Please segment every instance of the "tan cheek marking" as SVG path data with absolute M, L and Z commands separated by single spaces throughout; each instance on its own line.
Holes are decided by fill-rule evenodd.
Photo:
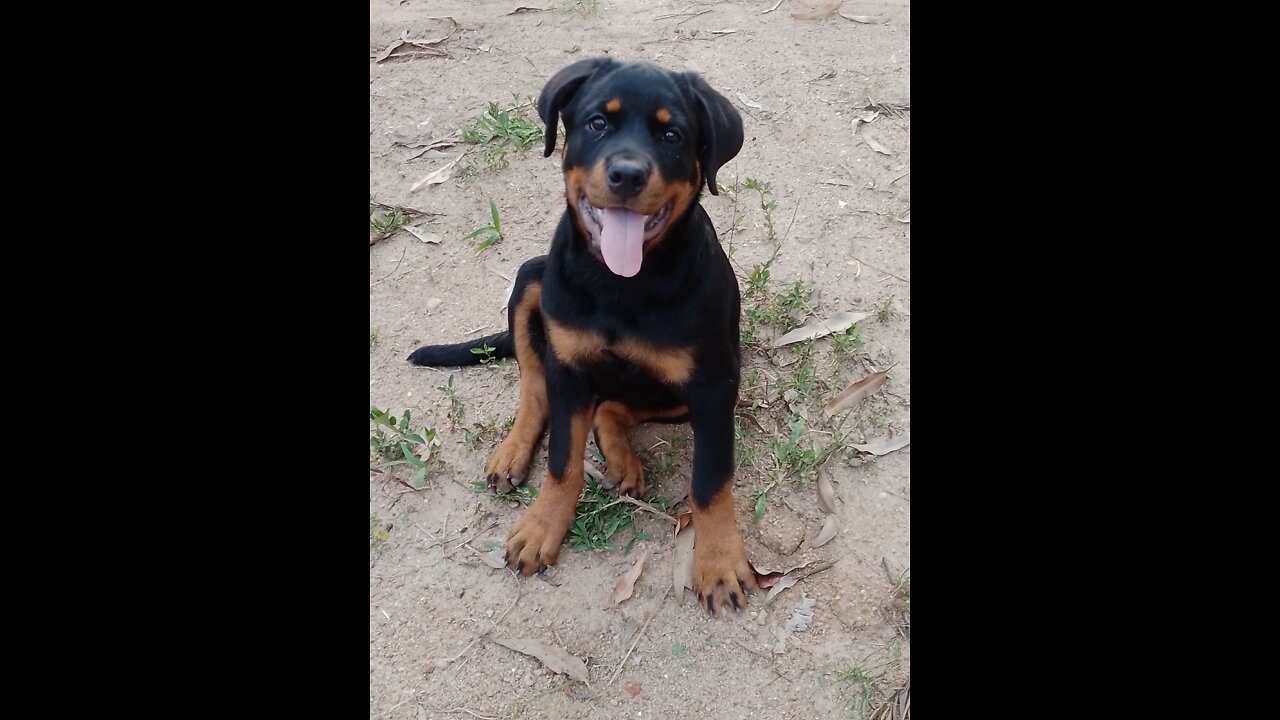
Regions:
M 605 106 L 605 110 L 611 113 L 615 113 L 619 111 L 621 107 L 621 103 L 619 98 L 615 98 L 608 101 Z
M 671 112 L 665 108 L 658 108 L 656 112 L 656 117 L 660 123 L 669 123 L 672 118 Z

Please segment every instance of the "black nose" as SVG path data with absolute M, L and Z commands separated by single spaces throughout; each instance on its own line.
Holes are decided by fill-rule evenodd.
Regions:
M 647 169 L 639 163 L 631 160 L 617 160 L 610 164 L 607 174 L 607 181 L 609 188 L 623 198 L 638 194 L 643 191 L 647 183 L 648 175 Z

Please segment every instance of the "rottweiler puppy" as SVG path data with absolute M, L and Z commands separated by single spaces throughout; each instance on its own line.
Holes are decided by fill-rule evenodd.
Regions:
M 547 255 L 531 259 L 520 267 L 508 307 L 508 331 L 465 343 L 419 348 L 408 359 L 418 365 L 468 365 L 480 359 L 469 350 L 490 344 L 496 357 L 516 356 L 520 374 L 520 401 L 513 429 L 486 464 L 487 484 L 506 490 L 523 482 L 544 427 L 549 425 L 548 476 L 535 500 L 508 532 L 507 564 L 527 576 L 556 561 L 584 485 L 583 460 L 588 433 L 592 431 L 607 462 L 607 476 L 621 491 L 639 497 L 645 492 L 645 474 L 627 439 L 628 428 L 645 421 L 690 422 L 695 440 L 690 496 L 697 535 L 692 580 L 701 604 L 712 614 L 722 608 L 742 609 L 756 582 L 735 522 L 732 492 L 734 461 L 734 413 L 740 381 L 739 287 L 712 223 L 698 200 L 703 184 L 716 195 L 716 171 L 740 151 L 744 137 L 741 117 L 731 104 L 696 74 L 602 58 L 577 61 L 552 77 L 538 98 L 538 111 L 545 124 L 545 156 L 554 152 L 561 117 L 565 127 L 563 166 L 566 207 Z

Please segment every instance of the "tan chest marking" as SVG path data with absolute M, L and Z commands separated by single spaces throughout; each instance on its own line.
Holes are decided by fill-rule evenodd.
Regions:
M 545 317 L 550 345 L 558 360 L 568 366 L 579 369 L 603 358 L 606 350 L 635 364 L 668 385 L 683 385 L 690 379 L 694 365 L 692 351 L 684 348 L 656 348 L 645 343 L 633 340 L 625 339 L 609 345 L 601 335 L 594 332 L 570 328 Z

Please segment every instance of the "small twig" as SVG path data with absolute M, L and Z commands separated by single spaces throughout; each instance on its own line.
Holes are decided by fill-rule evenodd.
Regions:
M 761 14 L 766 14 L 775 10 L 780 6 L 782 0 L 778 0 L 775 5 L 767 10 L 763 10 Z
M 626 502 L 637 506 L 663 518 L 670 520 L 673 516 L 660 510 L 655 506 L 646 502 L 624 495 L 619 495 L 619 499 L 609 504 L 613 505 L 619 502 Z
M 656 615 L 659 608 L 671 591 L 671 586 L 668 585 L 664 594 L 655 605 L 651 611 L 648 618 L 636 635 L 635 639 L 610 678 L 607 684 L 612 684 L 620 673 L 625 664 L 647 628 L 649 624 Z
M 910 169 L 902 174 L 890 181 L 890 184 L 896 183 L 897 181 L 910 174 Z
M 407 251 L 408 244 L 406 243 L 404 250 L 402 250 L 402 254 L 396 264 L 392 271 L 381 277 L 370 286 L 371 289 L 391 275 L 394 274 L 400 265 Z
M 901 277 L 889 272 L 888 271 L 873 265 L 853 256 L 848 256 L 852 259 L 873 269 L 886 274 L 903 282 L 910 283 L 910 280 Z
M 796 215 L 798 212 L 798 204 L 793 212 L 793 216 L 783 236 L 782 241 L 785 241 L 787 237 L 794 222 Z

